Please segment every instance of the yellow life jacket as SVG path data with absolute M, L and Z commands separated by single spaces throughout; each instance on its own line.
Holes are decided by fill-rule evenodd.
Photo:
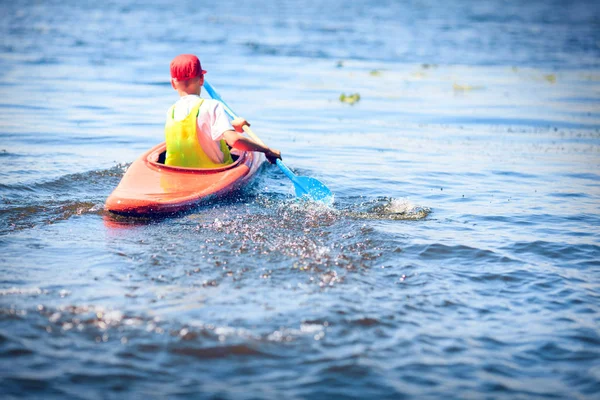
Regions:
M 220 148 L 224 155 L 224 163 L 216 163 L 210 159 L 199 143 L 197 133 L 197 117 L 199 113 L 199 109 L 204 100 L 202 98 L 198 103 L 183 120 L 178 121 L 174 119 L 174 112 L 175 104 L 169 110 L 165 126 L 166 146 L 167 151 L 166 155 L 165 164 L 171 166 L 199 168 L 216 168 L 233 163 L 229 148 L 224 140 L 220 140 Z

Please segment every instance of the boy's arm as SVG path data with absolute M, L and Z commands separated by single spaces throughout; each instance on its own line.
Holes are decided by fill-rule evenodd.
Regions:
M 279 150 L 270 148 L 260 144 L 256 142 L 250 138 L 244 136 L 232 130 L 228 130 L 223 133 L 223 137 L 228 145 L 233 148 L 244 151 L 249 151 L 260 152 L 264 153 L 267 159 L 271 163 L 275 163 L 275 159 L 281 159 L 281 154 Z
M 252 139 L 242 135 L 244 131 L 243 128 L 246 125 L 251 126 L 244 118 L 238 117 L 231 122 L 231 124 L 236 131 L 229 131 L 224 133 L 225 140 L 230 146 L 243 151 L 256 151 L 265 153 L 267 160 L 271 163 L 275 163 L 276 159 L 281 159 L 281 154 L 279 150 L 269 148 L 263 144 L 259 143 Z

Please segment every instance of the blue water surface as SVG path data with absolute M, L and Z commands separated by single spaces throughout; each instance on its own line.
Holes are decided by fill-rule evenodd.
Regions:
M 129 1 L 17 1 L 0 3 L 0 312 L 0 394 L 2 398 L 118 399 L 127 398 L 303 399 L 307 398 L 596 399 L 600 388 L 600 8 L 597 1 L 345 1 L 143 2 Z M 265 165 L 251 185 L 232 196 L 166 219 L 118 219 L 103 210 L 104 202 L 134 159 L 164 138 L 164 112 L 178 97 L 169 84 L 169 61 L 180 52 L 198 54 L 209 81 L 236 112 L 247 118 L 263 141 L 282 151 L 284 162 L 298 174 L 321 180 L 336 194 L 333 206 L 295 200 L 291 182 L 274 166 Z M 339 100 L 342 95 L 360 100 L 353 104 Z

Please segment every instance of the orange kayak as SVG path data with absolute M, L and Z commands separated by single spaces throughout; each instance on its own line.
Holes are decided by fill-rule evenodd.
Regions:
M 167 214 L 186 210 L 204 201 L 211 200 L 232 192 L 248 184 L 264 161 L 263 153 L 245 152 L 241 153 L 234 163 L 223 168 L 203 169 L 167 166 L 163 163 L 166 152 L 166 144 L 162 143 L 150 149 L 131 164 L 117 187 L 105 202 L 105 209 L 114 213 L 125 215 L 135 216 Z

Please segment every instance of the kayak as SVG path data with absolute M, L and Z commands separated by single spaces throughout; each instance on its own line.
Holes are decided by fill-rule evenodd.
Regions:
M 241 188 L 249 183 L 265 159 L 263 153 L 243 152 L 236 156 L 233 163 L 223 167 L 206 169 L 168 166 L 164 164 L 166 152 L 166 143 L 162 143 L 147 151 L 131 164 L 117 187 L 107 199 L 105 205 L 105 209 L 116 214 L 135 216 L 163 215 L 187 210 L 203 202 L 219 198 Z

